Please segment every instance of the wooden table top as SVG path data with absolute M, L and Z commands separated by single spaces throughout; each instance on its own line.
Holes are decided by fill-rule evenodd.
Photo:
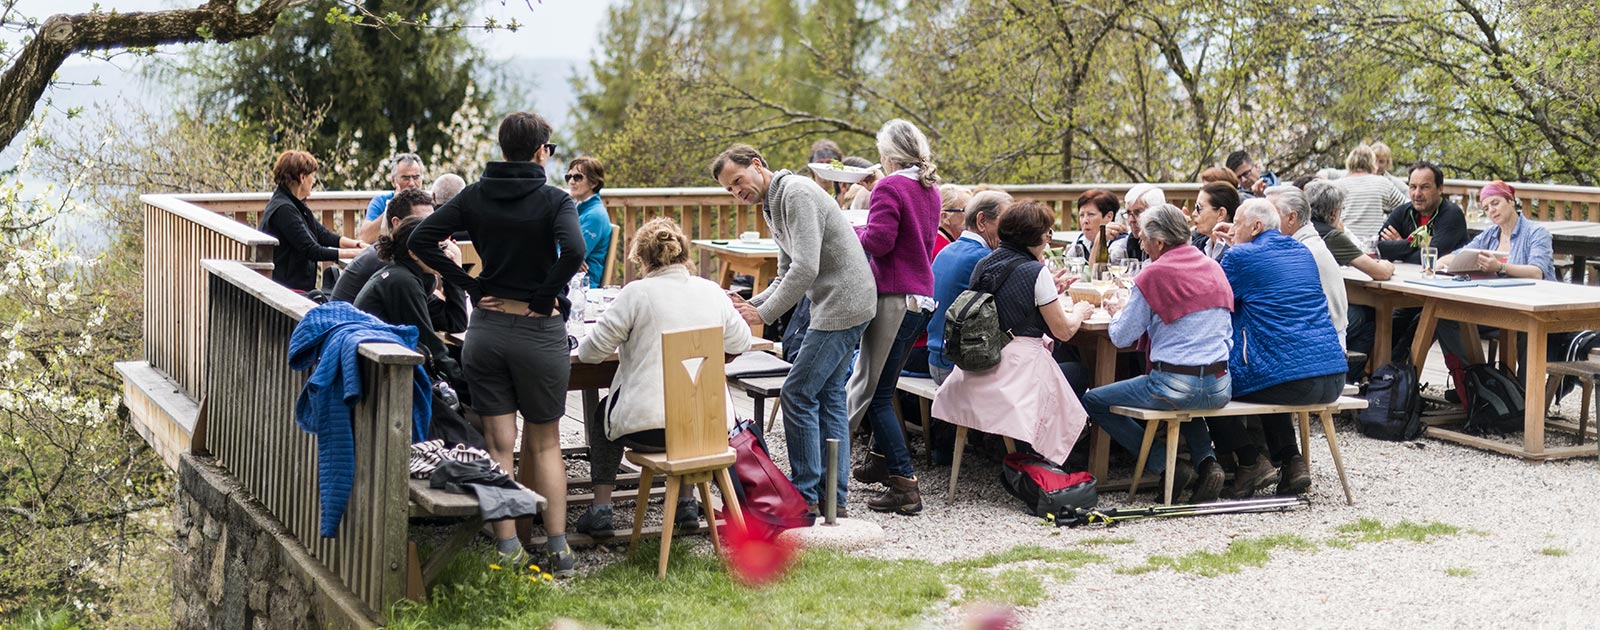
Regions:
M 1413 283 L 1405 280 L 1422 278 L 1421 265 L 1397 263 L 1395 277 L 1387 281 L 1375 281 L 1364 273 L 1351 267 L 1341 267 L 1346 283 L 1369 288 L 1374 288 L 1427 298 L 1526 312 L 1572 311 L 1577 310 L 1600 310 L 1600 287 L 1532 279 L 1532 284 L 1506 287 L 1476 286 L 1460 288 L 1443 288 Z
M 779 254 L 779 248 L 773 239 L 767 238 L 750 242 L 734 239 L 727 240 L 719 239 L 698 239 L 691 241 L 693 245 L 706 249 L 714 253 L 721 255 L 761 258 L 777 258 Z
M 771 350 L 775 344 L 771 341 L 761 337 L 751 336 L 751 343 L 750 352 L 763 351 Z M 574 348 L 569 352 L 571 365 L 588 365 L 579 361 L 578 356 L 578 350 Z M 464 343 L 466 337 L 464 333 L 451 333 L 448 335 L 455 343 Z M 620 357 L 614 352 L 607 357 L 603 363 L 612 363 L 617 362 Z M 589 326 L 594 322 L 588 322 Z

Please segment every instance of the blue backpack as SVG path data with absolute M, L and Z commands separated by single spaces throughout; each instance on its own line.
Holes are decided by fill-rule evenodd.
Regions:
M 1367 395 L 1368 406 L 1359 413 L 1357 420 L 1360 432 L 1370 438 L 1394 441 L 1407 441 L 1415 439 L 1422 434 L 1420 385 L 1415 367 L 1408 362 L 1394 362 L 1377 369 L 1369 380 Z

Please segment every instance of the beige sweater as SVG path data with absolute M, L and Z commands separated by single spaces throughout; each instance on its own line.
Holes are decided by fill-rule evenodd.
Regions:
M 624 286 L 611 306 L 591 328 L 579 347 L 579 359 L 586 363 L 600 363 L 614 352 L 619 354 L 620 364 L 611 386 L 605 420 L 607 438 L 615 440 L 624 435 L 665 427 L 665 407 L 661 341 L 663 332 L 716 326 L 723 330 L 724 351 L 729 354 L 739 354 L 751 349 L 750 329 L 721 288 L 711 281 L 691 275 L 683 265 L 673 265 L 658 270 Z M 730 396 L 726 409 L 730 428 L 735 417 Z

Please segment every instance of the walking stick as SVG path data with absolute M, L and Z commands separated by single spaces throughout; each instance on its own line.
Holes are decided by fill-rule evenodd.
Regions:
M 1308 507 L 1311 501 L 1302 497 L 1273 497 L 1269 498 L 1222 501 L 1199 504 L 1164 506 L 1154 506 L 1143 508 L 1115 508 L 1107 510 L 1075 508 L 1069 513 L 1056 514 L 1052 513 L 1046 515 L 1047 520 L 1058 527 L 1101 526 L 1109 527 L 1124 521 L 1165 517 L 1186 517 L 1219 514 L 1233 514 L 1282 512 Z

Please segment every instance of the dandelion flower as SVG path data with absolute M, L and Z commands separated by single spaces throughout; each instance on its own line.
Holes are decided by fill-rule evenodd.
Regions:
M 531 571 L 537 573 L 541 571 L 539 566 L 536 564 L 530 564 L 528 568 Z
M 548 581 L 554 580 L 552 574 L 548 573 L 543 573 L 541 577 L 545 580 Z
M 489 569 L 496 571 L 498 571 L 502 569 L 502 567 L 496 564 L 489 564 Z

